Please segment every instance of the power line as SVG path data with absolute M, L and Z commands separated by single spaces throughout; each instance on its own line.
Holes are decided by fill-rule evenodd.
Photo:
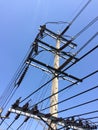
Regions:
M 71 25 L 77 18 L 84 10 L 90 3 L 92 0 L 88 0 L 88 1 L 83 7 L 77 14 L 70 23 Z
M 73 86 L 79 82 L 77 81 L 74 83 L 69 85 L 58 91 L 58 92 L 51 95 L 42 100 L 35 104 L 37 104 L 37 105 L 50 98 L 56 94 L 61 92 Z M 82 80 L 84 80 L 97 73 L 98 71 L 95 71 L 82 78 Z
M 82 80 L 86 79 L 97 73 L 98 73 L 98 70 L 95 71 L 86 76 L 82 78 Z
M 88 120 L 94 119 L 98 118 L 98 116 L 94 116 L 94 117 L 85 118 Z
M 10 101 L 17 90 L 17 89 L 16 87 L 6 100 L 4 104 L 2 105 L 3 109 L 4 110 Z
M 27 130 L 31 128 L 34 121 L 35 120 L 30 119 L 28 123 L 29 124 L 25 123 L 27 124 L 26 126 L 25 128 L 24 126 L 25 130 Z M 21 128 L 21 130 L 22 130 L 22 129 Z
M 6 130 L 8 130 L 14 123 L 20 116 L 20 114 L 18 114 L 18 116 L 17 114 L 15 118 L 7 128 Z
M 39 88 L 35 91 L 31 94 L 30 93 L 29 97 L 26 98 L 28 98 L 35 93 L 40 90 L 41 87 L 42 88 L 46 85 L 53 80 L 53 78 L 50 80 Z M 89 41 L 93 39 L 97 34 L 95 34 Z M 23 101 L 26 100 L 25 98 Z M 81 57 L 80 59 L 82 59 Z
M 96 71 L 92 73 L 87 76 L 86 75 L 83 79 L 87 78 L 92 75 L 96 73 L 97 72 L 98 72 L 98 71 L 97 71 Z
M 60 35 L 63 35 L 69 28 L 78 17 L 89 4 L 92 0 L 88 0 L 88 1 L 83 7 L 72 20 L 68 26 L 64 29 Z
M 98 110 L 94 110 L 96 111 L 91 111 L 83 113 L 70 116 L 63 118 L 66 119 L 72 117 L 78 117 L 86 115 L 93 114 L 98 112 Z
M 22 81 L 26 73 L 25 68 L 27 66 L 26 61 L 29 59 L 33 52 L 33 48 L 32 46 L 32 51 L 30 51 L 29 55 L 26 57 L 25 62 L 22 63 L 22 65 L 15 76 L 11 82 L 10 86 L 9 86 L 3 94 L 3 96 L 4 100 L 0 103 L 3 105 L 4 108 L 6 106 L 14 94 L 17 88 L 18 88 Z M 69 28 L 77 18 L 88 5 L 91 1 L 92 0 L 88 0 L 88 1 L 83 7 L 72 20 L 70 23 L 60 21 L 58 22 L 52 23 L 54 22 L 46 23 L 47 24 L 64 24 L 62 23 L 66 24 L 69 24 L 60 35 L 63 35 Z M 78 33 L 72 38 L 73 39 L 69 41 L 68 40 L 67 45 L 71 43 L 74 39 L 81 35 L 81 33 L 83 33 L 85 31 L 98 20 L 98 17 L 97 17 L 94 19 L 85 27 Z M 56 76 L 54 76 L 55 77 L 51 79 L 46 82 L 37 89 L 34 91 L 29 95 L 22 100 L 21 103 L 27 99 L 31 96 L 33 95 L 43 88 L 53 80 Z M 65 99 L 57 103 L 58 104 L 59 104 L 66 101 L 74 98 L 88 92 L 97 88 L 98 86 L 96 86 L 94 87 L 89 89 L 75 95 L 71 97 Z M 75 62 L 63 70 L 63 72 L 68 69 L 73 65 L 80 61 L 81 60 L 96 49 L 98 48 L 98 45 L 92 49 L 77 60 L 75 60 Z M 49 96 L 44 99 L 43 99 L 37 103 L 35 104 L 39 104 L 41 103 L 47 99 L 48 99 L 54 95 L 63 91 L 66 90 L 66 89 L 71 87 L 78 83 L 80 81 L 76 81 L 75 83 L 69 85 L 63 89 L 62 89 L 56 93 L 53 93 L 55 94 Z M 75 108 L 91 103 L 97 101 L 98 99 L 94 99 L 94 100 L 89 101 L 70 108 L 65 109 L 58 112 L 58 113 L 69 110 Z M 77 54 L 89 44 L 87 43 L 90 43 L 98 34 L 97 32 L 96 34 L 89 39 L 76 53 L 73 57 L 70 58 L 74 58 L 76 54 Z M 89 74 L 82 78 L 82 80 L 84 80 L 97 73 L 98 71 L 98 70 L 95 71 Z M 12 124 L 13 124 L 16 119 L 10 124 L 10 126 L 6 129 L 9 129 Z M 53 106 L 55 105 L 53 105 L 49 107 L 42 109 L 44 110 Z M 17 129 L 21 127 L 24 123 L 24 122 L 17 128 Z M 61 51 L 63 47 L 63 50 L 65 46 L 62 46 L 61 49 Z M 90 114 L 94 112 L 89 112 Z M 39 37 L 39 34 L 36 36 Z M 62 73 L 60 73 L 57 76 L 58 76 Z M 7 90 L 9 90 L 8 92 L 7 94 Z M 40 35 L 40 37 L 39 40 L 41 37 Z M 83 115 L 82 113 L 81 115 Z M 8 95 L 5 95 L 6 94 Z
M 53 80 L 55 77 L 54 77 L 49 80 L 44 84 L 40 87 L 34 91 L 29 95 L 20 102 L 21 103 L 30 97 L 41 89 Z
M 82 56 L 76 61 L 63 70 L 64 71 L 65 71 L 77 63 L 84 58 L 97 49 L 98 49 L 98 45 L 95 46 L 95 47 L 90 50 Z
M 5 109 L 5 108 L 15 93 L 18 88 L 18 87 L 14 87 L 13 89 L 12 87 L 12 91 L 8 94 L 8 97 L 6 94 L 6 98 L 4 104 L 2 104 L 3 109 Z M 18 81 L 19 82 L 13 84 L 16 86 L 15 84 L 17 84 L 17 86 L 21 86 L 20 85 L 27 71 L 29 66 L 27 65 L 25 68 L 24 67 L 20 73 L 22 73 L 21 76 Z M 22 72 L 22 71 L 23 71 L 24 72 Z M 20 74 L 19 73 L 19 75 L 20 75 Z M 8 92 L 7 91 L 7 93 L 8 93 Z
M 98 45 L 89 51 L 84 55 L 77 60 L 79 61 L 77 61 L 65 69 L 64 71 L 70 67 L 78 62 L 82 59 L 93 51 L 98 48 Z M 39 88 L 42 88 L 46 85 L 53 80 L 53 78 L 51 79 L 46 83 L 36 90 L 23 100 L 22 102 L 28 98 L 35 93 L 41 89 Z M 98 34 L 96 34 L 88 41 L 92 40 L 92 38 L 93 38 Z M 54 76 L 54 78 L 55 78 L 55 77 Z
M 61 70 L 62 69 L 74 59 L 76 55 L 84 49 L 95 37 L 96 39 L 96 37 L 98 34 L 98 32 L 94 34 L 82 47 L 75 53 L 68 59 L 66 59 L 68 60 L 64 62 L 59 68 Z M 79 59 L 75 60 L 74 62 L 74 64 L 76 60 L 77 62 Z M 63 51 L 63 53 L 64 53 L 64 52 Z
M 0 104 L 2 108 L 6 102 L 7 103 L 8 103 L 9 97 L 13 97 L 9 95 L 13 95 L 13 92 L 16 86 L 17 89 L 19 86 L 19 84 L 17 87 L 16 82 L 17 80 L 26 66 L 27 66 L 25 61 L 27 60 L 28 56 L 30 56 L 32 53 L 33 51 L 32 44 L 31 47 L 28 51 L 26 55 L 22 61 L 20 65 L 16 71 L 13 77 L 8 85 L 3 93 L 1 97 L 4 99 L 2 100 L 1 100 Z
M 10 125 L 8 123 L 4 121 L 4 123 L 8 126 Z M 11 130 L 15 130 L 11 127 L 10 128 Z
M 94 86 L 96 87 L 93 87 L 84 91 L 79 93 L 75 95 L 65 99 L 57 103 L 60 104 L 64 102 L 74 98 L 84 94 L 88 92 L 98 88 L 98 86 Z M 58 105 L 56 104 L 53 105 L 42 109 L 42 111 L 47 109 L 53 106 Z
M 69 68 L 84 58 L 92 52 L 98 48 L 98 45 L 96 46 L 90 50 L 82 56 L 75 62 L 69 66 L 65 69 L 63 71 L 67 70 Z M 40 87 L 33 92 L 24 99 L 20 102 L 22 102 L 27 99 L 41 89 L 46 85 L 52 81 L 55 77 L 54 77 L 48 81 Z
M 73 40 L 80 36 L 80 35 L 90 27 L 96 22 L 98 21 L 98 16 L 96 17 L 90 22 L 89 23 L 88 25 L 87 25 L 79 32 L 72 38 Z
M 39 94 L 39 99 L 37 94 L 36 96 L 38 97 L 36 98 L 34 98 L 39 100 L 42 99 L 44 97 L 45 97 L 46 94 L 49 86 L 49 83 L 46 89 L 44 87 L 45 90 L 42 89 L 42 92 Z M 47 77 L 48 75 L 46 77 L 46 74 L 44 74 L 41 80 L 39 85 L 37 86 L 40 86 L 44 83 L 47 81 L 45 80 L 49 80 L 49 77 Z M 51 58 L 50 57 L 48 65 L 51 61 Z M 42 105 L 41 103 L 41 109 L 42 107 L 43 103 Z M 36 101 L 37 103 L 37 100 Z M 35 102 L 35 104 L 36 104 L 36 103 Z M 47 79 L 46 79 L 46 78 L 47 78 Z
M 29 117 L 26 117 L 25 119 L 21 124 L 16 130 L 19 130 L 23 125 L 25 123 L 28 121 Z
M 16 120 L 13 120 L 11 124 L 8 126 L 6 130 L 8 130 Z
M 96 38 L 97 35 L 98 37 L 98 32 L 96 33 L 84 44 L 76 53 L 77 54 L 85 48 L 94 38 Z
M 16 83 L 16 79 L 14 79 L 11 86 L 13 87 L 9 88 L 9 90 L 5 93 L 5 98 L 4 98 L 4 101 L 3 101 L 4 103 L 2 103 L 2 106 L 4 110 L 7 105 L 13 96 L 16 91 L 21 83 L 27 71 L 28 68 L 28 65 L 25 68 L 22 68 L 22 71 L 21 72 L 22 74 L 21 74 L 21 77 L 20 76 L 18 82 Z M 17 84 L 17 87 L 16 87 Z M 24 71 L 22 72 L 22 71 Z M 18 73 L 17 74 L 18 74 Z M 20 75 L 20 74 L 19 74 Z
M 79 107 L 92 103 L 98 101 L 98 98 L 91 100 L 87 102 L 82 103 L 82 104 L 77 105 L 66 109 L 64 109 L 60 111 L 58 111 L 58 113 L 62 113 L 62 112 L 66 111 Z M 53 113 L 53 115 L 55 114 L 57 113 Z
M 98 16 L 96 17 L 90 22 L 80 31 L 74 36 L 70 39 L 72 40 L 70 40 L 64 45 L 59 49 L 62 50 L 66 47 L 73 41 L 77 38 L 85 31 L 90 27 L 98 20 Z

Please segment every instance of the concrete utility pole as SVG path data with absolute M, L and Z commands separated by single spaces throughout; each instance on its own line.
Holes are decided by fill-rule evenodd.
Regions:
M 50 112 L 51 114 L 55 113 L 57 113 L 52 116 L 58 117 L 58 113 L 57 115 L 58 109 L 58 103 L 57 105 L 58 102 L 58 94 L 56 94 L 53 96 L 51 97 L 50 102 L 51 102 L 50 105 L 51 106 L 53 107 L 50 107 Z M 51 96 L 52 95 L 53 95 L 53 94 L 58 92 L 58 77 L 55 77 L 52 82 Z M 56 51 L 54 58 L 54 68 L 57 69 L 59 68 L 59 54 L 58 53 L 60 52 Z M 57 124 L 55 124 L 51 122 L 50 124 L 51 128 L 48 129 L 51 130 L 52 127 L 53 129 L 54 130 L 58 129 L 57 128 Z M 59 49 L 60 47 L 60 40 L 58 37 L 56 44 L 56 49 Z M 59 75 L 55 72 L 53 75 L 53 77 Z M 56 105 L 54 105 L 55 103 Z
M 88 124 L 89 122 L 83 122 L 85 121 L 80 118 L 78 120 L 78 117 L 73 118 L 71 117 L 67 119 L 61 118 L 63 117 L 58 117 L 58 95 L 59 89 L 58 91 L 59 81 L 59 76 L 63 79 L 68 81 L 75 84 L 76 83 L 81 82 L 81 79 L 78 78 L 63 71 L 63 68 L 71 62 L 74 63 L 78 60 L 71 52 L 69 53 L 63 50 L 64 48 L 69 47 L 73 49 L 78 45 L 74 43 L 61 36 L 50 30 L 45 27 L 41 26 L 41 28 L 40 33 L 38 33 L 34 41 L 33 45 L 25 62 L 27 66 L 28 63 L 28 65 L 25 71 L 21 72 L 23 74 L 17 79 L 19 79 L 18 84 L 21 82 L 24 77 L 28 67 L 30 65 L 36 68 L 48 73 L 52 75 L 53 79 L 52 80 L 51 94 L 52 96 L 50 99 L 50 106 L 46 108 L 42 109 L 44 110 L 50 107 L 50 113 L 41 113 L 39 109 L 38 108 L 38 104 L 42 102 L 48 98 L 46 98 L 39 102 L 38 102 L 36 106 L 34 104 L 31 109 L 28 106 L 24 108 L 25 104 L 21 107 L 19 103 L 17 105 L 17 99 L 16 101 L 9 110 L 4 118 L 9 117 L 10 112 L 11 113 L 15 113 L 17 114 L 14 120 L 10 125 L 11 126 L 20 115 L 26 116 L 26 119 L 28 119 L 23 121 L 23 123 L 17 128 L 20 128 L 29 118 L 34 118 L 34 119 L 43 121 L 47 126 L 48 128 L 48 130 L 57 130 L 58 128 L 63 129 L 63 128 L 67 130 L 67 129 L 78 130 L 87 130 L 92 129 L 97 130 L 97 126 L 92 123 Z M 54 65 L 52 66 L 40 60 L 37 60 L 36 57 L 33 57 L 33 53 L 35 55 L 40 54 L 37 52 L 41 52 L 42 50 L 43 49 L 48 52 L 54 54 Z M 42 42 L 41 37 L 42 39 L 45 34 L 46 37 L 47 35 L 55 40 L 56 38 L 56 47 L 54 47 L 54 45 L 49 44 L 45 41 L 43 40 Z M 33 94 L 40 90 L 43 87 L 48 84 L 51 80 L 50 80 L 44 84 L 39 88 L 34 91 Z M 60 66 L 59 63 L 60 58 L 61 58 L 64 60 L 62 64 Z M 60 48 L 60 43 L 64 43 L 63 44 Z M 2 111 L 3 110 L 1 110 L 0 115 Z M 4 121 L 3 119 L 1 123 Z M 27 101 L 26 105 L 28 103 Z M 87 127 L 90 126 L 90 128 Z M 28 97 L 25 98 L 27 99 Z M 43 32 L 44 34 L 43 36 Z M 36 43 L 36 47 L 35 45 Z M 65 75 L 65 79 L 64 78 Z M 25 99 L 24 100 L 21 101 L 24 101 Z M 8 128 L 9 130 L 9 127 Z

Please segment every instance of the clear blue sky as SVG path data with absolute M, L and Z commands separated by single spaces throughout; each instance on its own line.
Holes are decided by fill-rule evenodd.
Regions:
M 13 0 L 0 0 L 0 94 L 1 96 L 21 62 L 38 32 L 39 26 L 42 25 L 47 22 L 64 21 L 70 22 L 87 1 L 88 0 Z M 66 34 L 67 35 L 73 36 L 78 32 L 85 26 L 93 19 L 97 16 L 98 16 L 98 0 L 92 0 L 90 4 L 88 6 L 72 25 L 70 29 Z M 91 55 L 80 63 L 78 64 L 70 70 L 68 72 L 78 77 L 79 76 L 80 78 L 98 69 L 98 50 Z M 14 98 L 12 100 L 12 104 L 21 94 L 20 95 L 21 91 L 24 96 L 22 97 L 24 97 L 28 94 L 33 91 L 33 88 L 36 89 L 36 84 L 39 85 L 41 81 L 40 81 L 42 77 L 41 73 L 38 71 L 36 72 L 33 68 L 33 73 L 30 71 L 28 72 L 26 81 L 23 84 L 21 88 L 16 94 Z M 89 88 L 98 85 L 98 74 L 97 74 L 91 78 L 90 78 L 80 85 L 68 90 L 62 94 L 58 95 L 60 96 L 60 100 L 74 94 L 80 92 L 86 88 Z M 80 48 L 91 36 L 93 36 L 98 30 L 98 22 L 97 22 L 78 38 L 76 40 L 77 43 Z M 80 103 L 87 101 L 86 99 L 90 100 L 91 99 L 98 98 L 97 93 L 98 95 L 98 89 L 89 95 L 89 94 L 84 97 L 78 98 L 74 102 L 67 102 L 64 104 L 60 106 L 60 110 L 64 109 L 79 103 L 79 101 L 81 101 Z M 97 36 L 84 51 L 81 52 L 79 56 L 81 56 L 87 51 L 97 45 L 98 45 L 98 36 Z M 62 26 L 57 27 L 57 25 L 52 25 L 52 28 L 56 31 L 60 31 L 60 32 L 64 29 L 65 25 L 60 25 Z M 93 110 L 93 106 L 87 107 L 89 108 L 81 108 L 79 113 L 83 113 L 84 109 L 88 109 L 87 111 Z M 35 129 L 37 123 L 34 120 L 32 126 L 29 130 L 34 129 Z M 67 116 L 72 113 L 74 113 L 75 114 L 78 109 L 76 111 L 76 109 L 68 113 L 64 113 L 66 117 Z M 0 128 L 3 130 L 5 130 L 6 126 L 4 123 Z M 64 87 L 68 83 L 62 83 L 61 82 L 60 87 Z M 94 108 L 98 109 L 98 104 L 97 106 L 95 102 L 94 104 Z M 36 129 L 41 130 L 42 127 L 39 127 Z M 36 75 L 36 74 L 40 74 L 41 76 L 40 77 Z M 16 123 L 14 127 L 12 125 L 12 128 L 16 127 Z M 40 78 L 38 83 L 37 78 Z M 6 121 L 10 124 L 11 121 Z M 30 73 L 30 77 L 29 79 L 29 75 Z M 30 81 L 28 84 L 28 80 Z M 49 91 L 48 89 L 48 93 L 49 95 Z M 24 128 L 23 126 L 24 130 L 27 130 Z

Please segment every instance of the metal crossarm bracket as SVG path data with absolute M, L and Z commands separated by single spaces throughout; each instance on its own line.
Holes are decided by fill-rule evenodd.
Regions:
M 82 80 L 74 76 L 64 72 L 58 69 L 56 69 L 46 64 L 35 59 L 31 57 L 31 58 L 28 59 L 30 60 L 45 67 L 54 71 L 58 73 L 58 75 L 62 74 L 77 81 L 82 82 Z
M 74 59 L 74 56 L 72 56 L 62 64 L 59 68 L 59 70 L 61 70 L 67 65 Z
M 66 46 L 66 42 L 69 42 L 69 40 L 65 38 L 61 35 L 57 34 L 56 33 L 52 31 L 47 28 L 44 28 L 44 33 L 46 33 L 46 34 L 57 39 L 59 38 L 63 44 L 64 43 Z M 78 45 L 75 43 L 74 43 L 71 41 L 69 46 L 72 48 L 74 48 Z M 43 26 L 39 26 L 42 28 L 43 28 Z M 50 34 L 51 35 L 49 35 L 49 34 Z
M 14 109 L 12 108 L 9 109 L 9 112 L 15 113 L 19 115 L 22 115 L 27 117 L 32 118 L 39 120 L 41 120 L 48 123 L 45 124 L 49 123 L 47 121 L 48 119 L 49 122 L 53 122 L 59 125 L 59 126 L 63 126 L 60 128 L 69 128 L 81 130 L 92 130 L 90 129 L 95 130 L 97 129 L 92 127 L 92 125 L 90 128 L 84 127 L 86 126 L 81 126 L 79 123 L 78 125 L 76 121 L 74 121 L 74 122 L 70 120 L 66 119 L 66 120 L 62 118 L 58 118 L 53 116 L 50 114 L 45 114 L 41 113 L 38 111 L 33 113 L 31 110 L 29 110 L 25 112 L 23 111 L 21 107 L 18 107 Z
M 72 55 L 65 52 L 66 51 L 61 51 L 58 49 L 57 49 L 54 47 L 39 39 L 36 39 L 35 41 L 40 43 L 48 47 L 56 52 L 59 52 L 60 54 L 68 56 L 68 57 L 72 57 Z M 74 60 L 78 60 L 78 58 L 74 57 L 73 58 Z

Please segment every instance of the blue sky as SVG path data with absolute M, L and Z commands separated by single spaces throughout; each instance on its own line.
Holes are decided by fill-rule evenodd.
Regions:
M 65 21 L 70 22 L 87 1 L 88 0 L 27 0 L 8 0 L 0 0 L 0 94 L 1 96 L 3 92 L 10 81 L 21 62 L 38 32 L 39 26 L 42 25 L 47 22 Z M 88 6 L 72 25 L 66 35 L 74 36 L 76 34 L 93 19 L 97 16 L 98 16 L 98 0 L 92 0 L 90 4 Z M 98 54 L 98 50 L 91 55 L 86 58 L 78 64 L 68 71 L 66 71 L 78 77 L 79 76 L 80 78 L 98 69 L 98 59 L 97 61 Z M 40 84 L 43 74 L 38 70 L 35 71 L 32 67 L 28 73 L 26 78 L 23 84 L 14 97 L 10 103 L 10 104 L 14 102 L 21 94 L 20 95 L 21 91 L 24 97 L 34 90 L 35 88 L 36 90 L 35 83 L 37 87 Z M 59 95 L 60 96 L 60 100 L 64 98 L 79 92 L 82 90 L 85 90 L 85 87 L 88 88 L 98 85 L 98 74 L 95 75 L 97 76 L 93 76 L 93 77 L 88 79 L 83 83 L 79 85 L 79 89 L 75 89 L 75 87 L 74 87 Z M 97 21 L 94 25 L 85 32 L 78 38 L 75 40 L 80 48 L 91 36 L 93 36 L 98 30 L 98 23 Z M 73 102 L 73 101 L 60 106 L 59 105 L 60 109 L 64 109 L 64 105 L 68 107 L 79 103 L 79 100 L 84 101 L 86 97 L 89 100 L 93 98 L 98 98 L 97 96 L 98 90 L 92 93 L 85 96 L 85 98 L 81 97 L 80 99 L 78 98 Z M 81 56 L 90 49 L 97 45 L 98 45 L 97 40 L 98 42 L 98 36 L 77 56 Z M 65 28 L 65 24 L 59 26 L 55 25 L 49 25 L 47 26 L 57 32 L 60 31 L 60 32 Z M 60 87 L 63 87 L 67 85 L 67 83 L 62 81 L 60 81 Z M 71 113 L 66 113 L 66 117 L 67 116 L 72 113 L 76 113 L 76 110 L 72 111 L 69 112 Z M 6 126 L 4 123 L 0 128 L 3 130 L 5 130 Z M 88 106 L 87 111 L 91 110 L 93 108 Z M 98 108 L 98 107 L 95 102 L 94 106 L 97 110 Z M 80 109 L 80 114 L 85 108 L 85 107 Z M 32 125 L 31 129 L 35 129 L 35 126 Z M 34 121 L 34 125 L 38 124 Z M 39 82 L 37 81 L 38 79 L 36 78 L 39 78 Z M 10 125 L 10 121 L 6 121 L 9 123 Z M 40 130 L 40 127 L 36 128 Z M 37 76 L 37 74 L 42 76 Z M 49 91 L 48 89 L 48 93 L 49 95 Z M 47 78 L 49 78 L 48 75 Z

